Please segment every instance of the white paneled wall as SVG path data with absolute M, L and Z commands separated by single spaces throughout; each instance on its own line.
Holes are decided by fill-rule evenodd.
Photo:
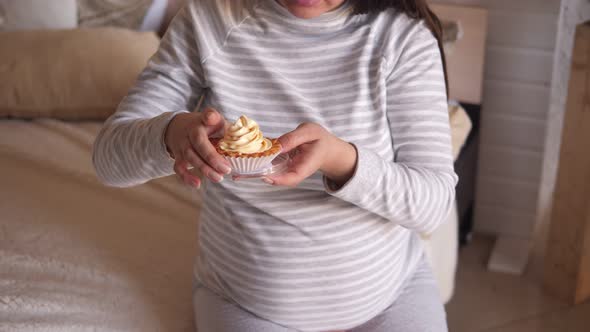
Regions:
M 530 239 L 536 218 L 538 197 L 541 175 L 550 96 L 550 88 L 560 6 L 560 0 L 430 0 L 434 3 L 441 3 L 480 6 L 489 9 L 489 19 L 484 86 L 481 136 L 476 199 L 475 222 L 476 230 Z

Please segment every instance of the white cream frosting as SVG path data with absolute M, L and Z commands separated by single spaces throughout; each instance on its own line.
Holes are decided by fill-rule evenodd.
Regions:
M 226 129 L 224 137 L 219 144 L 219 146 L 222 150 L 230 152 L 236 152 L 248 154 L 263 152 L 269 150 L 272 146 L 272 142 L 268 139 L 264 137 L 257 123 L 243 115 L 233 124 Z

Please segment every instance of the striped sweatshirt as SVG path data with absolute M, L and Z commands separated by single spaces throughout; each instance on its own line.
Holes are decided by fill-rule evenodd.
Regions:
M 410 276 L 423 254 L 419 234 L 432 232 L 446 219 L 453 202 L 457 178 L 454 172 L 443 70 L 436 40 L 424 24 L 392 9 L 376 14 L 353 15 L 349 3 L 313 19 L 299 19 L 274 0 L 258 0 L 249 11 L 236 8 L 237 1 L 191 0 L 176 18 L 156 53 L 114 115 L 107 120 L 95 143 L 93 159 L 98 176 L 105 184 L 123 187 L 132 186 L 173 173 L 173 162 L 167 153 L 162 137 L 170 120 L 179 113 L 195 111 L 201 96 L 205 105 L 215 108 L 230 122 L 244 115 L 256 120 L 266 137 L 279 137 L 304 122 L 316 122 L 341 139 L 356 145 L 358 160 L 353 177 L 339 190 L 331 190 L 318 172 L 295 188 L 275 187 L 259 181 L 208 183 L 203 193 L 204 201 L 199 227 L 199 250 L 194 272 L 198 284 L 264 319 L 302 331 L 324 331 L 350 329 L 372 319 L 395 301 L 405 280 Z

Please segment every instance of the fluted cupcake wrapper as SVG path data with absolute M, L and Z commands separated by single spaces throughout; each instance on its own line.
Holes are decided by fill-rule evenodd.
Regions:
M 272 162 L 281 152 L 276 153 L 271 155 L 258 157 L 235 157 L 223 156 L 231 165 L 234 174 L 249 174 L 258 172 L 263 170 L 268 167 L 270 167 Z

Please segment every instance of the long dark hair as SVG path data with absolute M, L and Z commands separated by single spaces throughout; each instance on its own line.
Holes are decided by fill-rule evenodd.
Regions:
M 448 97 L 449 91 L 448 78 L 446 60 L 443 45 L 443 28 L 440 20 L 429 7 L 425 0 L 354 0 L 354 11 L 358 14 L 363 14 L 379 12 L 383 11 L 389 8 L 394 8 L 414 19 L 423 20 L 436 38 L 439 46 L 443 66 L 447 95 Z

